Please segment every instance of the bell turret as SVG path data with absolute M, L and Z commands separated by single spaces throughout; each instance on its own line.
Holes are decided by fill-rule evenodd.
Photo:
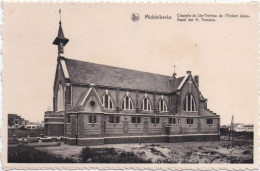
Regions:
M 53 44 L 58 46 L 58 56 L 60 56 L 60 54 L 64 54 L 64 46 L 68 43 L 69 39 L 65 38 L 62 27 L 61 18 L 61 10 L 59 11 L 60 15 L 60 19 L 59 26 L 58 35 L 55 39 L 53 43 Z

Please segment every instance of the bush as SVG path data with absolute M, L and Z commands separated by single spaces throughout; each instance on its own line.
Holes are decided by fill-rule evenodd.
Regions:
M 156 155 L 159 155 L 163 157 L 167 157 L 160 151 L 159 151 L 152 147 L 151 149 L 150 147 L 151 153 L 152 153 Z
M 245 154 L 249 154 L 253 153 L 249 150 L 244 150 L 246 151 L 243 151 L 243 154 L 247 155 Z
M 141 158 L 140 158 L 133 153 L 131 152 L 123 152 L 119 153 L 113 148 L 94 148 L 92 149 L 88 147 L 84 147 L 86 148 L 83 148 L 80 154 L 81 162 L 86 163 L 151 163 L 151 161 L 149 160 L 145 160 Z
M 72 163 L 76 162 L 72 159 L 70 158 L 65 158 L 65 159 L 59 155 L 55 155 L 48 153 L 47 152 L 38 150 L 32 147 L 27 146 L 23 145 L 19 145 L 15 147 L 8 147 L 8 162 L 11 163 Z
M 8 137 L 10 138 L 15 136 L 16 137 L 27 137 L 29 135 L 31 137 L 40 137 L 42 133 L 43 135 L 44 133 L 44 131 L 42 130 L 37 129 L 33 130 L 25 129 L 8 129 Z

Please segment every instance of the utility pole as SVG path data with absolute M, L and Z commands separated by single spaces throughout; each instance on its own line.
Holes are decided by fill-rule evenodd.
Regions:
M 229 131 L 229 139 L 228 139 L 230 142 L 230 138 L 232 135 L 232 142 L 234 139 L 234 115 L 232 115 L 232 117 Z
M 76 114 L 76 145 L 78 145 L 78 114 Z

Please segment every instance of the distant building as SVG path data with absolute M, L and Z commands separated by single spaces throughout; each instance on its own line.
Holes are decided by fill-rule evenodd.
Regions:
M 38 122 L 28 122 L 24 127 L 24 128 L 29 129 L 36 129 L 41 128 L 41 124 Z
M 252 124 L 248 124 L 238 123 L 234 125 L 234 131 L 237 132 L 253 132 L 254 130 L 254 125 Z
M 21 126 L 24 126 L 28 124 L 29 122 L 30 121 L 23 119 L 25 118 L 20 118 L 23 120 L 21 122 Z
M 41 124 L 37 122 L 30 122 L 27 120 L 26 120 L 17 114 L 8 114 L 8 128 L 13 129 L 15 129 L 22 128 L 22 127 L 26 129 L 32 129 L 43 128 L 42 124 Z
M 25 128 L 28 129 L 37 129 L 37 125 L 26 125 Z
M 8 114 L 8 128 L 20 128 L 22 125 L 22 118 L 17 114 Z

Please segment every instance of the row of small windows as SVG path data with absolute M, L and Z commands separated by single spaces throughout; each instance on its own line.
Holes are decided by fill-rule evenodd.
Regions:
M 104 107 L 108 109 L 112 109 L 113 107 L 113 103 L 111 97 L 107 94 L 106 94 L 102 97 L 101 101 Z M 133 108 L 133 103 L 130 97 L 129 96 L 125 96 L 122 102 L 122 109 L 127 110 L 132 110 Z M 145 111 L 151 111 L 152 109 L 151 104 L 149 99 L 145 97 L 142 101 L 141 104 L 141 109 Z M 165 101 L 166 100 L 160 99 L 158 103 L 158 107 L 159 111 L 167 111 L 167 106 Z
M 120 123 L 120 116 L 118 116 L 112 115 L 108 117 L 108 122 L 111 123 Z M 131 116 L 131 123 L 141 123 L 141 117 L 137 116 L 133 116 L 132 118 Z M 97 120 L 96 115 L 89 115 L 88 123 L 97 123 Z M 151 123 L 155 123 L 156 124 L 160 123 L 160 118 L 156 117 L 151 117 Z M 168 124 L 176 124 L 176 118 L 171 117 L 169 118 L 168 119 Z M 194 119 L 192 118 L 187 118 L 186 120 L 186 124 L 192 125 L 193 123 L 194 125 Z M 213 124 L 213 119 L 211 118 L 207 118 L 206 122 L 208 123 L 206 124 Z M 68 120 L 67 123 L 71 123 L 71 117 L 69 115 L 67 116 Z
M 184 101 L 183 108 L 184 111 L 196 111 L 196 109 L 195 100 L 191 94 L 189 94 L 185 97 Z M 133 103 L 130 97 L 129 96 L 125 96 L 122 102 L 122 109 L 127 110 L 132 110 L 133 108 Z M 106 96 L 105 94 L 102 99 L 102 103 L 106 109 L 111 109 L 113 108 L 113 104 L 112 100 L 110 96 L 106 94 Z M 141 104 L 141 109 L 144 111 L 151 111 L 152 109 L 150 101 L 146 96 L 142 101 Z M 157 106 L 160 112 L 161 111 L 168 111 L 167 106 L 167 105 L 164 99 L 160 99 Z
M 185 98 L 183 102 L 183 110 L 186 111 L 197 111 L 194 97 L 189 93 Z M 63 91 L 62 84 L 59 84 L 58 93 L 57 107 L 57 111 L 60 111 L 64 109 L 64 104 L 62 99 L 64 98 L 63 95 Z M 106 90 L 106 94 L 102 97 L 101 101 L 104 107 L 108 109 L 113 109 L 113 102 L 111 98 L 108 94 L 108 90 Z M 132 110 L 133 108 L 133 103 L 131 99 L 127 94 L 126 98 L 125 96 L 121 105 L 122 109 L 127 110 Z M 150 111 L 152 110 L 150 101 L 147 97 L 147 94 L 143 99 L 141 103 L 141 109 L 145 111 Z M 162 97 L 158 102 L 157 106 L 160 112 L 161 111 L 168 111 L 166 102 L 165 101 Z M 66 104 L 72 103 L 71 102 L 71 86 L 66 86 Z

